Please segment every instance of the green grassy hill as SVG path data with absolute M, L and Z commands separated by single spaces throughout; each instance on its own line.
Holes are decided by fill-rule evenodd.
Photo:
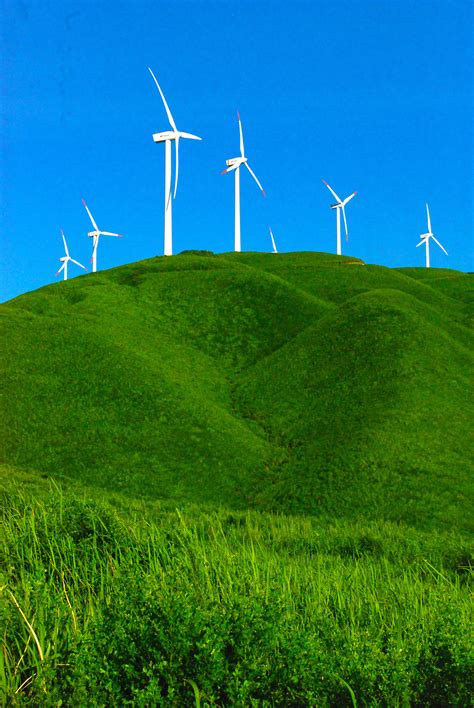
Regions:
M 0 696 L 4 705 L 99 706 L 221 706 L 285 707 L 469 705 L 474 691 L 470 629 L 472 625 L 471 447 L 472 387 L 471 276 L 453 271 L 384 268 L 318 253 L 189 255 L 157 258 L 47 286 L 2 305 L 2 391 L 0 489 L 0 625 Z
M 266 254 L 243 253 L 214 255 L 186 254 L 171 258 L 156 258 L 51 285 L 8 302 L 1 307 L 4 362 L 2 420 L 3 462 L 23 473 L 48 476 L 138 497 L 287 512 L 400 520 L 423 527 L 468 528 L 471 502 L 469 424 L 472 419 L 472 333 L 468 325 L 472 277 L 448 270 L 394 269 L 366 265 L 357 259 L 314 253 Z

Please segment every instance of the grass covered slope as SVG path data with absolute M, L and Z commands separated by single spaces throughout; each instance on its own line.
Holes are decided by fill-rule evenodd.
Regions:
M 130 490 L 133 494 L 243 503 L 265 460 L 272 457 L 272 447 L 234 413 L 227 373 L 269 353 L 306 326 L 306 321 L 328 308 L 284 283 L 250 270 L 211 264 L 197 257 L 160 261 L 66 283 L 24 296 L 5 308 L 6 336 L 12 365 L 7 376 L 6 460 L 18 466 L 73 476 L 108 488 Z M 261 307 L 252 307 L 252 298 L 264 303 L 272 297 L 274 317 L 266 318 Z M 276 330 L 274 322 L 282 313 L 286 324 Z
M 468 521 L 468 493 L 471 472 L 466 449 L 467 421 L 465 417 L 471 358 L 468 350 L 445 330 L 425 305 L 398 291 L 374 290 L 353 298 L 324 317 L 270 357 L 239 375 L 239 388 L 244 412 L 263 422 L 271 437 L 293 452 L 276 487 L 287 508 L 316 512 L 318 507 L 345 514 L 378 510 L 384 516 L 436 523 L 464 509 Z
M 20 469 L 73 478 L 87 484 L 140 496 L 299 512 L 347 515 L 357 513 L 420 524 L 467 527 L 470 501 L 468 440 L 473 401 L 469 389 L 472 366 L 472 335 L 467 325 L 468 278 L 453 276 L 451 287 L 440 287 L 415 269 L 399 271 L 365 265 L 356 259 L 312 253 L 247 254 L 183 255 L 171 258 L 157 258 L 60 283 L 17 298 L 2 307 L 3 341 L 6 357 L 3 416 L 4 461 Z

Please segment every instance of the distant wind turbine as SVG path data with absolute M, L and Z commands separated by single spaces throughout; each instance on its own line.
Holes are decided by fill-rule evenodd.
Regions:
M 88 236 L 93 239 L 93 250 L 91 259 L 92 267 L 92 271 L 96 273 L 97 267 L 97 250 L 99 242 L 100 235 L 103 235 L 117 237 L 122 237 L 122 234 L 120 234 L 104 231 L 100 231 L 84 199 L 82 199 L 83 204 L 88 214 L 92 224 L 94 228 L 94 231 L 88 232 Z
M 341 245 L 340 222 L 340 213 L 342 210 L 344 221 L 346 237 L 346 242 L 348 239 L 348 232 L 346 216 L 345 211 L 345 207 L 348 202 L 358 193 L 354 192 L 345 199 L 341 200 L 340 198 L 325 180 L 322 180 L 327 187 L 333 195 L 338 203 L 331 205 L 331 208 L 336 210 L 336 220 L 337 242 L 337 255 L 341 255 Z
M 273 253 L 277 253 L 278 252 L 276 246 L 273 234 L 271 227 L 269 227 L 269 232 L 271 239 L 273 249 Z
M 240 135 L 240 145 L 241 157 L 234 158 L 226 160 L 228 168 L 220 173 L 222 174 L 227 173 L 233 170 L 235 171 L 235 224 L 234 249 L 237 253 L 241 251 L 240 209 L 240 166 L 244 164 L 256 182 L 262 192 L 263 196 L 266 196 L 262 186 L 255 174 L 250 167 L 244 153 L 244 144 L 241 120 L 239 112 L 237 113 Z
M 65 236 L 63 230 L 61 229 L 61 233 L 64 245 L 65 251 L 65 255 L 59 259 L 62 263 L 62 265 L 56 273 L 56 277 L 62 270 L 64 274 L 64 280 L 67 280 L 68 266 L 68 262 L 70 261 L 75 264 L 87 271 L 88 269 L 81 264 L 70 256 Z
M 177 127 L 160 86 L 150 67 L 148 67 L 151 75 L 156 85 L 162 99 L 167 116 L 172 130 L 153 134 L 154 143 L 165 142 L 165 183 L 164 206 L 164 256 L 172 255 L 172 213 L 171 190 L 171 141 L 175 140 L 175 181 L 173 198 L 176 197 L 178 183 L 179 161 L 179 142 L 180 138 L 196 140 L 202 140 L 197 136 L 189 133 L 178 131 Z
M 426 247 L 426 267 L 429 269 L 430 265 L 429 241 L 431 237 L 441 249 L 448 255 L 448 253 L 438 240 L 437 240 L 432 232 L 429 208 L 426 202 L 427 219 L 428 227 L 428 232 L 419 236 L 422 240 L 418 243 L 416 247 L 418 247 L 425 243 Z

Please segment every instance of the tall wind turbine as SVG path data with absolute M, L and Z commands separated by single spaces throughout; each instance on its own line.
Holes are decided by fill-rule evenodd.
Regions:
M 83 204 L 88 214 L 92 224 L 94 228 L 94 231 L 88 232 L 88 236 L 93 239 L 93 250 L 91 259 L 92 267 L 92 271 L 96 273 L 97 267 L 97 250 L 99 242 L 100 235 L 103 235 L 117 237 L 122 237 L 122 234 L 120 234 L 99 230 L 99 229 L 84 199 L 82 199 Z
M 150 67 L 148 67 L 151 75 L 161 96 L 171 129 L 167 131 L 153 134 L 154 143 L 165 142 L 165 173 L 164 208 L 164 256 L 172 255 L 172 213 L 171 190 L 171 141 L 175 140 L 175 181 L 173 198 L 176 197 L 178 183 L 179 161 L 179 142 L 180 138 L 196 140 L 202 140 L 197 136 L 189 133 L 178 131 L 177 127 L 160 86 Z
M 55 275 L 59 275 L 62 270 L 64 274 L 64 280 L 67 280 L 68 266 L 68 262 L 70 261 L 75 264 L 87 271 L 87 268 L 85 267 L 77 261 L 73 259 L 70 256 L 65 236 L 63 230 L 61 229 L 61 233 L 64 245 L 65 251 L 65 255 L 59 259 L 62 263 L 62 265 Z
M 431 237 L 443 251 L 448 255 L 447 251 L 444 248 L 438 240 L 437 240 L 432 232 L 429 208 L 426 202 L 427 219 L 428 227 L 428 232 L 420 236 L 422 240 L 418 243 L 416 247 L 418 247 L 425 243 L 426 247 L 426 267 L 429 269 L 430 265 L 429 241 Z
M 276 253 L 278 252 L 276 246 L 273 233 L 271 227 L 269 227 L 269 232 L 271 239 L 273 251 L 271 252 Z
M 341 244 L 340 221 L 340 213 L 342 210 L 344 221 L 346 237 L 346 242 L 348 239 L 348 232 L 346 216 L 345 211 L 345 207 L 348 202 L 358 193 L 354 192 L 345 199 L 341 200 L 340 198 L 325 180 L 322 180 L 325 185 L 326 185 L 337 201 L 337 203 L 331 205 L 331 208 L 336 210 L 336 220 L 337 242 L 337 255 L 341 255 Z
M 235 226 L 234 249 L 237 253 L 241 251 L 240 209 L 240 167 L 243 163 L 248 170 L 256 182 L 262 193 L 266 197 L 264 190 L 255 174 L 250 167 L 244 153 L 244 144 L 241 120 L 239 112 L 237 113 L 240 135 L 240 148 L 241 156 L 239 157 L 226 160 L 228 168 L 220 173 L 222 174 L 227 173 L 233 170 L 235 171 Z

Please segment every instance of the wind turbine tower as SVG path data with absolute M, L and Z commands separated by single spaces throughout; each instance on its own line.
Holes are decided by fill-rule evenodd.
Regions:
M 92 271 L 96 273 L 97 267 L 97 252 L 99 241 L 100 236 L 103 235 L 122 238 L 122 234 L 118 234 L 116 233 L 99 230 L 99 229 L 84 199 L 82 201 L 92 223 L 94 230 L 88 233 L 88 237 L 93 238 L 93 250 L 91 259 L 92 267 Z
M 62 265 L 55 275 L 59 275 L 62 270 L 64 274 L 64 280 L 67 280 L 68 276 L 68 265 L 69 261 L 77 265 L 87 271 L 87 268 L 74 259 L 70 256 L 65 236 L 63 230 L 61 229 L 61 233 L 63 241 L 65 251 L 65 255 L 59 259 L 62 263 Z
M 322 180 L 324 184 L 325 184 L 337 201 L 336 203 L 331 205 L 331 209 L 336 209 L 336 222 L 337 244 L 337 255 L 341 255 L 341 238 L 340 215 L 341 210 L 342 212 L 344 221 L 346 237 L 346 242 L 348 239 L 348 232 L 346 216 L 345 211 L 345 207 L 348 202 L 358 193 L 354 192 L 345 199 L 341 200 L 335 192 L 325 180 Z
M 419 236 L 422 240 L 418 243 L 416 247 L 418 247 L 425 244 L 426 250 L 426 267 L 429 268 L 430 264 L 429 241 L 431 237 L 439 247 L 443 250 L 446 255 L 448 255 L 448 253 L 441 244 L 435 237 L 432 231 L 429 208 L 427 203 L 426 205 L 428 232 Z
M 269 233 L 271 238 L 273 253 L 277 253 L 278 252 L 276 246 L 274 236 L 271 227 L 269 227 Z
M 160 86 L 150 67 L 148 67 L 151 75 L 161 96 L 171 129 L 171 130 L 153 134 L 153 139 L 155 143 L 165 142 L 165 178 L 164 201 L 164 256 L 172 255 L 172 212 L 171 189 L 171 142 L 175 140 L 175 181 L 173 199 L 176 197 L 178 181 L 179 161 L 179 142 L 180 138 L 196 140 L 202 140 L 197 136 L 189 133 L 178 131 L 177 127 Z
M 263 196 L 266 196 L 265 192 L 257 177 L 250 167 L 244 153 L 244 144 L 242 126 L 239 112 L 237 114 L 240 136 L 240 148 L 241 156 L 226 160 L 227 169 L 222 171 L 221 175 L 235 170 L 235 220 L 234 243 L 234 249 L 237 253 L 241 251 L 241 239 L 240 216 L 240 169 L 241 165 L 245 165 L 262 192 Z

